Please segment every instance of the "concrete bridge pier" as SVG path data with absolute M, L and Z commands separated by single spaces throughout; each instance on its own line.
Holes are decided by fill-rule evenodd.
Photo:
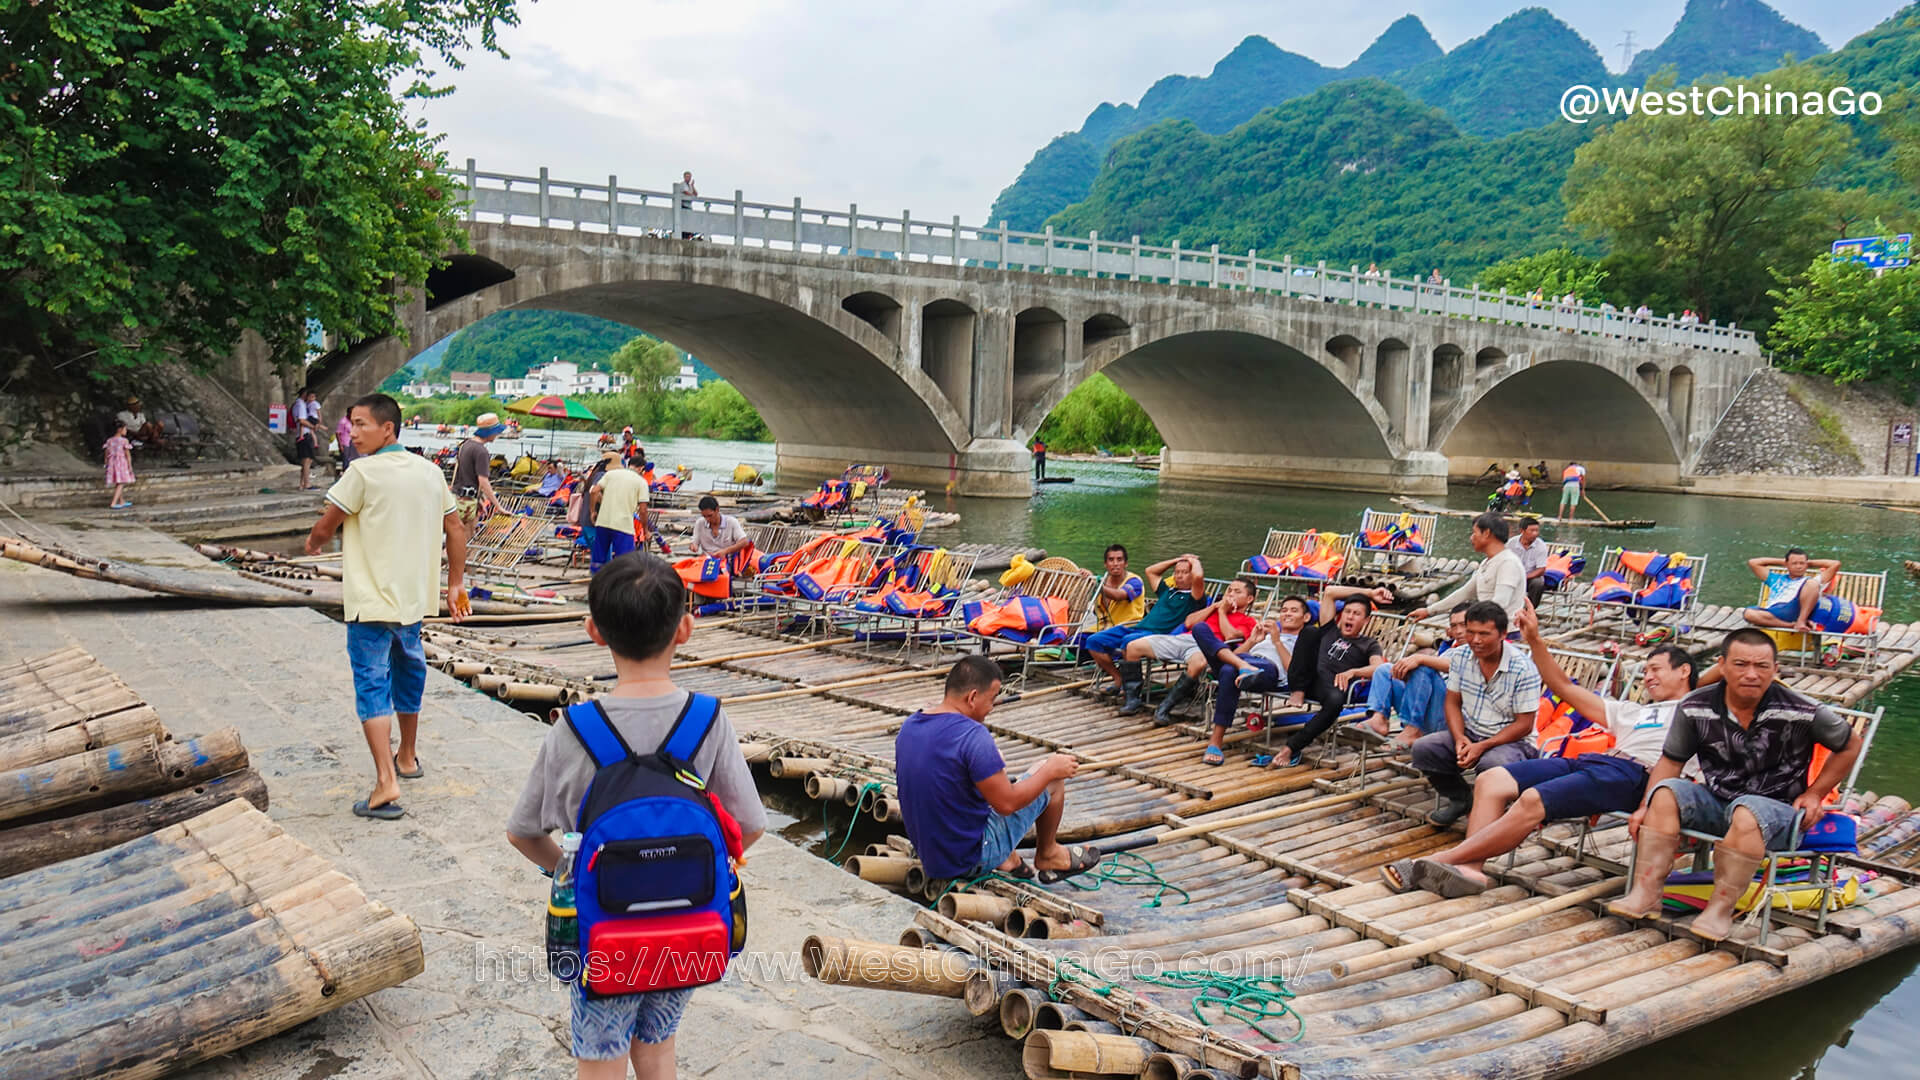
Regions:
M 1442 454 L 1423 451 L 1409 452 L 1394 460 L 1374 457 L 1320 457 L 1212 452 L 1168 447 L 1159 472 L 1163 478 L 1367 491 L 1414 495 L 1444 495 L 1448 485 L 1448 458 Z

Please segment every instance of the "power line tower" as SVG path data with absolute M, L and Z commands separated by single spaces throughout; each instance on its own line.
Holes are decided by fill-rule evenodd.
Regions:
M 1634 46 L 1634 32 L 1630 29 L 1625 31 L 1623 40 L 1619 46 L 1622 50 L 1622 71 L 1624 72 L 1630 65 L 1633 55 L 1637 51 Z

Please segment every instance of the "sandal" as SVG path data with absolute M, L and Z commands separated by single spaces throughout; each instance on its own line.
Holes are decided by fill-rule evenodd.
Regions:
M 1021 881 L 1032 881 L 1035 875 L 1032 865 L 1023 858 L 1019 858 L 1017 865 L 1011 869 L 996 869 L 992 872 L 1003 876 Z
M 1412 891 L 1418 887 L 1414 882 L 1415 868 L 1415 861 L 1411 859 L 1401 859 L 1381 866 L 1380 873 L 1385 884 L 1396 894 L 1404 894 Z
M 1224 764 L 1224 751 L 1222 747 L 1208 746 L 1203 753 L 1203 763 L 1212 766 L 1219 766 Z
M 352 812 L 357 816 L 387 821 L 398 820 L 406 814 L 404 808 L 396 802 L 390 802 L 377 807 L 369 807 L 368 800 L 363 799 L 353 805 Z
M 1454 866 L 1429 859 L 1418 859 L 1413 864 L 1412 877 L 1417 886 L 1428 890 L 1445 899 L 1455 899 L 1478 895 L 1488 888 L 1488 884 L 1476 881 Z
M 424 767 L 416 754 L 416 766 L 412 772 L 401 770 L 397 754 L 395 754 L 393 761 L 396 776 L 406 779 L 416 779 L 424 777 Z
M 1068 867 L 1061 869 L 1039 869 L 1038 880 L 1043 884 L 1053 884 L 1096 868 L 1103 855 L 1098 847 L 1091 845 L 1078 845 L 1068 849 L 1070 861 Z

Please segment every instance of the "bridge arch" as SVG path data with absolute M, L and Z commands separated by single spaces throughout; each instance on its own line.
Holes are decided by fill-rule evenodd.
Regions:
M 1489 386 L 1442 421 L 1433 431 L 1432 443 L 1452 461 L 1454 475 L 1477 474 L 1487 461 L 1580 460 L 1592 470 L 1596 480 L 1672 482 L 1684 457 L 1682 436 L 1660 401 L 1640 385 L 1606 367 L 1575 361 L 1549 361 L 1526 367 Z
M 425 306 L 428 311 L 436 310 L 445 304 L 473 294 L 492 286 L 511 280 L 515 275 L 513 270 L 482 255 L 463 253 L 450 256 L 444 263 L 430 270 L 425 281 Z

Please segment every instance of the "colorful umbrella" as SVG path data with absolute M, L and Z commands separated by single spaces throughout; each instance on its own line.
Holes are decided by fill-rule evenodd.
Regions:
M 553 440 L 559 419 L 601 421 L 599 417 L 584 405 L 567 397 L 556 395 L 526 396 L 504 406 L 507 411 L 533 417 L 543 417 L 551 419 L 549 455 L 554 453 Z

